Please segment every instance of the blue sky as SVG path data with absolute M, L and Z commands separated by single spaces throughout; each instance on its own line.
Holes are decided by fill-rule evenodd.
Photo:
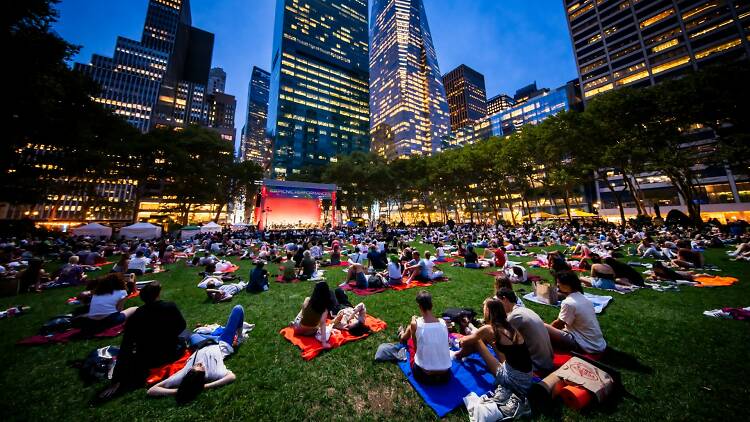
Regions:
M 541 87 L 555 88 L 577 76 L 562 0 L 424 0 L 441 70 L 443 74 L 463 63 L 485 74 L 488 98 L 502 92 L 512 94 L 518 88 L 536 80 Z M 251 70 L 254 65 L 270 70 L 275 0 L 191 0 L 193 26 L 215 33 L 213 65 L 223 67 L 227 73 L 227 93 L 235 95 L 238 102 L 236 124 L 238 135 L 245 122 L 244 111 Z M 140 40 L 148 0 L 63 0 L 59 5 L 60 19 L 54 28 L 64 39 L 83 47 L 75 61 L 88 63 L 92 53 L 112 56 L 117 35 Z

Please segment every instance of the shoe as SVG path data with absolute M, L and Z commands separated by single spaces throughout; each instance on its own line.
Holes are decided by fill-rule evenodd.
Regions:
M 518 419 L 532 415 L 531 414 L 531 410 L 527 399 L 522 399 L 513 393 L 506 403 L 502 405 L 497 406 L 504 416 L 502 420 L 506 421 Z

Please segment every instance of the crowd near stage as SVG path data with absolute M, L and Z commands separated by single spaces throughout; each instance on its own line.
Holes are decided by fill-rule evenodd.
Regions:
M 262 182 L 260 192 L 254 212 L 254 222 L 260 230 L 279 228 L 309 228 L 322 227 L 329 224 L 336 226 L 336 185 L 264 179 Z M 330 217 L 324 212 L 325 208 L 330 208 Z M 330 201 L 330 205 L 326 206 L 324 202 Z

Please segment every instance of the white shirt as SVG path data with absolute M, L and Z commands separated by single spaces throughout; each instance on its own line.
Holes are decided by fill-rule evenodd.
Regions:
M 144 273 L 146 272 L 146 267 L 151 261 L 149 258 L 132 256 L 129 262 L 127 270 L 135 269 L 140 270 Z
M 388 265 L 388 277 L 391 279 L 400 279 L 402 278 L 402 274 L 399 265 L 393 262 L 389 262 Z
M 580 293 L 575 292 L 568 295 L 561 303 L 561 309 L 558 318 L 566 324 L 565 330 L 572 334 L 577 344 L 587 353 L 599 353 L 604 351 L 607 345 L 598 322 L 595 312 L 593 304 Z
M 441 246 L 436 249 L 436 254 L 438 258 L 442 258 L 445 257 L 445 251 L 443 247 Z
M 117 306 L 118 302 L 128 296 L 126 290 L 116 290 L 109 294 L 99 295 L 92 295 L 88 316 L 91 317 L 103 317 L 118 312 Z
M 167 379 L 164 386 L 167 388 L 175 388 L 179 386 L 185 376 L 197 363 L 201 363 L 205 369 L 206 375 L 205 382 L 207 383 L 219 380 L 225 376 L 228 372 L 223 360 L 225 356 L 229 355 L 231 347 L 227 348 L 228 344 L 221 341 L 219 344 L 207 346 L 200 349 L 192 356 L 188 360 L 186 365 L 179 371 Z
M 415 357 L 415 364 L 421 368 L 428 371 L 443 371 L 451 368 L 452 364 L 450 355 L 448 331 L 444 320 L 439 320 L 433 323 L 425 323 L 421 316 L 417 321 L 416 340 L 417 338 L 417 349 Z

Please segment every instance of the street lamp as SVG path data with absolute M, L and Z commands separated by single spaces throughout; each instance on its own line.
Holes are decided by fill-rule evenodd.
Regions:
M 268 230 L 268 214 L 272 211 L 270 207 L 266 207 L 263 211 L 265 212 L 265 222 L 264 229 L 267 230 Z

